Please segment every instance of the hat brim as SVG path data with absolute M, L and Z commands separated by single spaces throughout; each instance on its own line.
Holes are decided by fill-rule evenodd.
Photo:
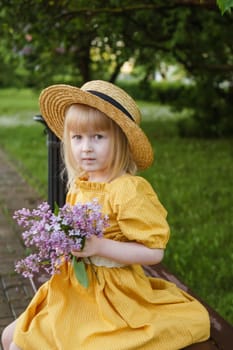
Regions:
M 119 125 L 119 126 L 125 134 L 128 139 L 133 158 L 139 169 L 143 170 L 149 167 L 153 161 L 153 151 L 150 143 L 147 137 L 140 127 L 120 110 L 109 102 L 84 90 L 70 85 L 59 84 L 50 86 L 42 91 L 39 100 L 41 113 L 49 128 L 62 140 L 63 135 L 65 114 L 68 107 L 73 104 L 83 104 L 97 109 L 105 114 Z

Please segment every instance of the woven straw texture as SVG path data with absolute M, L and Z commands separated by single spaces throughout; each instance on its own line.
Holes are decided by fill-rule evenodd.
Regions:
M 80 88 L 64 84 L 52 85 L 42 91 L 39 100 L 41 113 L 50 129 L 61 139 L 63 135 L 64 121 L 66 109 L 71 105 L 77 103 L 84 104 L 97 109 L 104 113 L 118 124 L 126 135 L 128 139 L 133 157 L 139 169 L 144 169 L 150 166 L 153 161 L 153 151 L 150 142 L 142 130 L 139 125 L 141 117 L 140 112 L 135 102 L 125 91 L 114 85 L 108 82 L 97 80 L 88 82 Z M 111 103 L 89 92 L 89 90 L 98 92 L 110 97 L 122 105 L 130 114 L 133 117 L 134 121 L 129 118 L 125 113 Z

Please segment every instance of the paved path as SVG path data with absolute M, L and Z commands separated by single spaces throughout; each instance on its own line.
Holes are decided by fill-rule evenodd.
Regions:
M 5 153 L 0 149 L 0 333 L 2 333 L 2 329 L 19 315 L 23 311 L 34 294 L 30 282 L 14 272 L 14 262 L 23 256 L 24 250 L 22 243 L 20 240 L 20 229 L 12 218 L 14 211 L 23 207 L 30 208 L 34 208 L 41 200 L 37 192 L 27 184 L 25 180 L 20 175 L 14 166 L 9 160 Z

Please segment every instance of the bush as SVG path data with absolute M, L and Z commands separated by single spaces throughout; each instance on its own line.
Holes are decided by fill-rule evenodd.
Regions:
M 117 84 L 126 91 L 137 100 L 142 100 L 170 105 L 176 102 L 181 99 L 185 98 L 186 99 L 193 87 L 192 85 L 186 85 L 179 82 L 154 82 L 156 81 L 150 82 L 145 82 L 125 81 L 121 81 Z
M 233 109 L 232 105 L 233 95 L 233 88 L 224 89 L 220 87 L 220 84 L 214 83 L 212 77 L 204 77 L 194 84 L 186 85 L 179 82 L 148 82 L 122 81 L 118 84 L 137 100 L 144 100 L 167 105 L 172 106 L 175 112 L 181 111 L 185 109 L 191 110 L 189 119 L 177 120 L 180 135 L 186 137 L 228 137 L 233 135 Z
M 232 103 L 233 97 L 233 89 L 229 89 L 225 90 L 218 85 L 213 86 L 213 82 L 209 79 L 205 79 L 197 82 L 196 86 L 194 87 L 189 96 L 178 104 L 176 104 L 176 108 L 181 109 L 185 107 L 192 107 L 193 111 L 192 116 L 192 120 L 182 120 L 178 122 L 181 136 L 215 137 L 228 137 L 233 135 L 233 117 L 232 119 L 233 111 Z

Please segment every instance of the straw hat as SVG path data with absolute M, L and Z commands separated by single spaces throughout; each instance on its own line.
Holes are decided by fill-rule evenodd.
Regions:
M 118 124 L 125 134 L 128 139 L 133 158 L 139 169 L 145 169 L 150 166 L 153 160 L 153 151 L 150 142 L 142 130 L 139 126 L 141 115 L 139 110 L 134 100 L 124 91 L 118 87 L 108 82 L 99 80 L 95 80 L 86 83 L 80 88 L 68 85 L 60 84 L 50 86 L 42 91 L 39 99 L 40 107 L 42 115 L 50 129 L 62 140 L 63 135 L 64 121 L 66 109 L 71 105 L 80 103 L 95 108 L 104 113 Z

